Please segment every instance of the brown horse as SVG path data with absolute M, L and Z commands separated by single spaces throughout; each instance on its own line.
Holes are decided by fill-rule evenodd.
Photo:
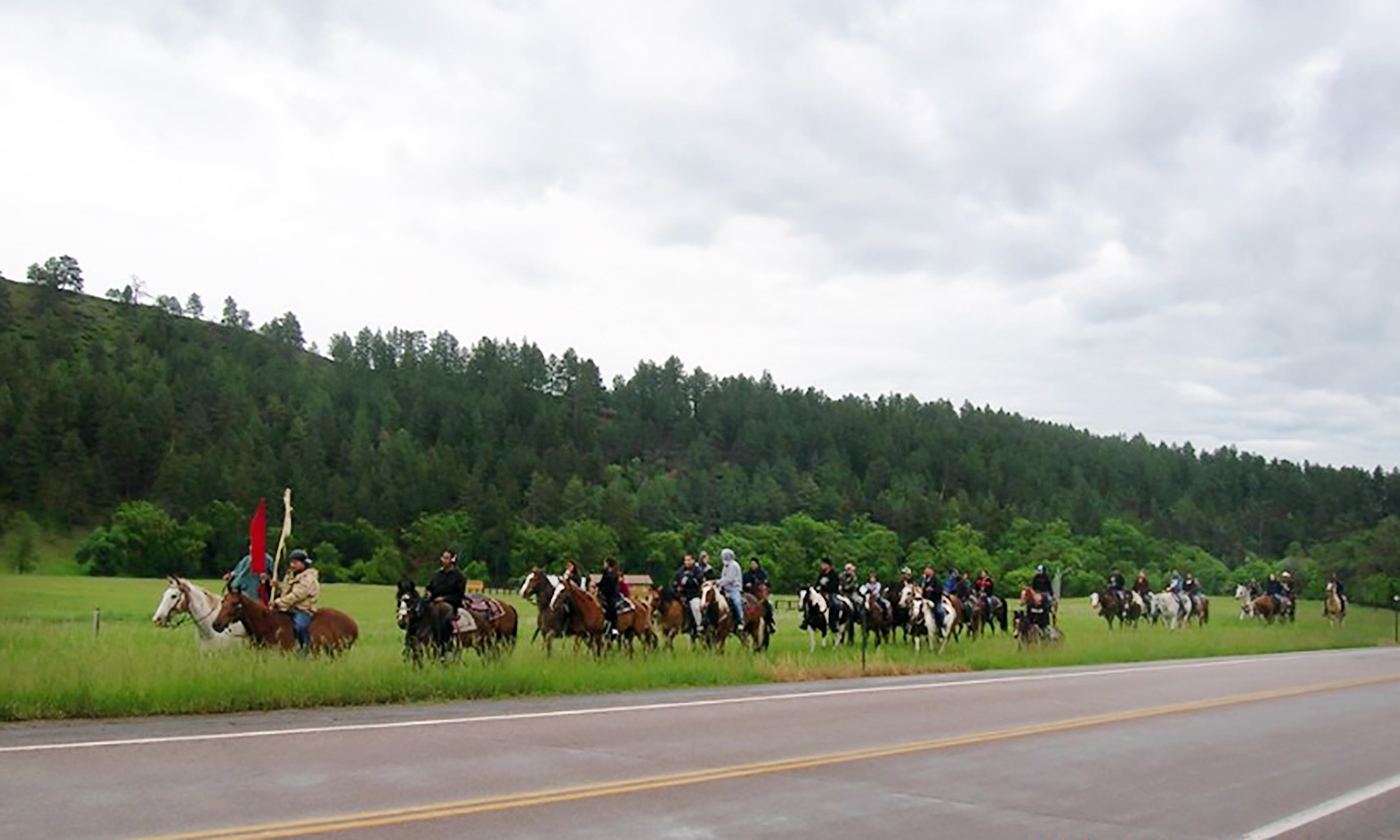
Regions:
M 701 588 L 701 610 L 706 619 L 703 638 L 707 646 L 715 649 L 722 653 L 726 639 L 734 630 L 735 624 L 732 606 L 727 596 L 722 593 L 715 581 L 705 581 Z
M 753 642 L 753 650 L 757 652 L 767 649 L 769 642 L 767 615 L 769 589 L 767 583 L 756 583 L 752 589 L 744 594 L 745 613 L 744 618 L 744 631 Z
M 883 642 L 888 642 L 891 634 L 892 612 L 886 612 L 886 607 L 892 607 L 886 602 L 885 606 L 881 605 L 881 600 L 874 592 L 865 592 L 863 604 L 862 631 L 862 644 L 868 644 L 869 638 L 873 632 L 876 648 Z
M 674 639 L 685 630 L 687 606 L 669 585 L 653 593 L 649 606 L 653 621 L 668 650 L 674 650 Z
M 518 630 L 518 613 L 509 602 L 487 596 L 470 594 L 465 597 L 463 609 L 471 615 L 475 630 L 462 630 L 460 620 L 457 624 L 457 637 L 459 644 L 465 647 L 475 647 L 483 657 L 500 655 L 514 647 Z
M 255 645 L 288 651 L 297 647 L 291 616 L 272 609 L 236 590 L 232 590 L 225 594 L 213 623 L 214 629 L 219 633 L 234 622 L 241 622 Z M 310 624 L 308 648 L 311 652 L 335 654 L 351 647 L 358 637 L 358 625 L 349 615 L 335 609 L 321 608 L 314 613 Z
M 579 587 L 569 579 L 563 577 L 550 600 L 549 606 L 562 620 L 570 633 L 585 640 L 589 648 L 598 656 L 602 655 L 604 648 L 606 623 L 602 607 L 594 596 Z
M 568 628 L 561 617 L 550 605 L 558 585 L 558 579 L 545 573 L 543 569 L 536 565 L 526 577 L 519 592 L 520 598 L 535 598 L 538 608 L 536 636 L 543 636 L 547 656 L 552 653 L 552 639 L 567 634 Z
M 1249 605 L 1249 610 L 1252 615 L 1264 619 L 1268 624 L 1272 624 L 1276 618 L 1280 619 L 1287 615 L 1287 609 L 1282 598 L 1276 600 L 1273 596 L 1267 594 L 1256 597 Z
M 1119 622 L 1120 626 L 1125 622 L 1126 598 L 1116 591 L 1111 589 L 1107 589 L 1091 593 L 1090 600 L 1091 607 L 1105 620 L 1109 629 L 1113 629 L 1115 619 Z

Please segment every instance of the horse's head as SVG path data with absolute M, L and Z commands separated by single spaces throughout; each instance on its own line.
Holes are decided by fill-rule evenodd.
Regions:
M 700 600 L 702 609 L 707 609 L 718 602 L 718 587 L 714 581 L 705 581 L 701 587 Z
M 397 596 L 396 624 L 402 629 L 408 629 L 412 617 L 417 613 L 421 601 L 416 587 L 411 581 L 400 581 Z
M 1099 610 L 1101 601 L 1099 592 L 1093 592 L 1090 596 L 1090 604 L 1092 609 Z
M 523 598 L 528 598 L 534 595 L 540 590 L 544 576 L 543 570 L 536 565 L 526 576 L 519 591 L 519 596 Z
M 174 577 L 168 577 L 169 583 L 163 594 L 152 617 L 153 623 L 158 627 L 163 627 L 174 612 L 188 611 L 189 600 L 188 591 L 179 579 Z
M 244 597 L 240 591 L 231 589 L 222 598 L 219 609 L 212 623 L 213 628 L 215 632 L 222 632 L 234 623 L 242 620 L 244 616 L 244 608 L 243 601 Z

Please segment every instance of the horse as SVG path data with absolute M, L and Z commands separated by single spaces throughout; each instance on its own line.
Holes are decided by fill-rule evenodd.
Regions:
M 908 643 L 910 635 L 910 626 L 911 616 L 908 607 L 904 605 L 902 597 L 905 587 L 911 586 L 911 582 L 903 581 L 897 593 L 892 586 L 886 588 L 885 596 L 891 607 L 891 627 L 900 627 L 903 632 L 903 642 Z
M 583 639 L 596 656 L 602 656 L 605 645 L 606 620 L 601 606 L 594 596 L 576 585 L 573 581 L 565 577 L 555 589 L 550 601 L 550 608 L 559 615 L 570 633 Z
M 996 631 L 998 624 L 1002 633 L 1008 632 L 1008 620 L 1006 602 L 995 594 L 985 595 L 975 591 L 970 601 L 972 605 L 972 612 L 968 620 L 968 627 L 969 635 L 975 638 L 985 626 L 988 632 Z M 974 630 L 974 621 L 977 626 Z
M 1191 619 L 1195 617 L 1198 627 L 1203 627 L 1209 622 L 1209 597 L 1203 594 L 1186 596 L 1190 607 L 1185 622 L 1189 625 Z
M 735 632 L 735 617 L 728 596 L 723 593 L 715 581 L 705 581 L 701 588 L 701 611 L 705 618 L 705 624 L 703 636 L 706 646 L 717 650 L 722 653 L 726 639 L 731 632 Z
M 219 633 L 235 622 L 241 622 L 254 644 L 260 647 L 273 647 L 287 652 L 297 647 L 290 614 L 274 610 L 236 590 L 230 590 L 222 599 L 219 610 L 212 624 L 214 630 Z M 358 626 L 350 616 L 341 611 L 323 607 L 314 613 L 309 628 L 308 651 L 315 653 L 327 653 L 333 655 L 349 649 L 358 637 Z
M 892 606 L 885 602 L 882 606 L 882 600 L 873 592 L 866 592 L 863 605 L 862 630 L 862 643 L 867 644 L 872 631 L 875 636 L 875 644 L 877 648 L 882 641 L 888 642 L 891 633 L 892 619 Z M 891 611 L 886 613 L 886 607 L 890 607 Z
M 568 628 L 560 616 L 550 606 L 560 582 L 557 576 L 546 574 L 542 568 L 536 566 L 527 575 L 519 591 L 519 596 L 527 600 L 533 597 L 536 601 L 538 608 L 536 636 L 543 636 L 547 656 L 552 655 L 552 639 L 567 634 Z
M 1153 593 L 1154 611 L 1160 618 L 1166 622 L 1168 629 L 1175 630 L 1185 622 L 1190 610 L 1189 600 L 1183 595 L 1169 591 Z
M 396 624 L 405 631 L 404 646 L 404 658 L 419 666 L 423 664 L 424 652 L 430 649 L 434 651 L 439 661 L 446 663 L 455 645 L 451 606 L 443 602 L 426 601 L 420 597 L 417 587 L 412 581 L 402 580 L 398 585 L 396 595 Z
M 1023 649 L 1027 646 L 1058 642 L 1062 639 L 1062 633 L 1052 620 L 1054 612 L 1053 606 L 1047 605 L 1045 594 L 1033 591 L 1028 587 L 1022 587 L 1020 600 L 1021 608 L 1015 612 L 1015 634 L 1019 648 Z
M 1250 605 L 1250 612 L 1253 616 L 1264 619 L 1266 623 L 1271 624 L 1277 619 L 1281 620 L 1287 618 L 1291 612 L 1292 606 L 1290 599 L 1282 596 L 1277 597 L 1266 594 L 1254 598 Z
M 745 608 L 743 629 L 753 642 L 753 651 L 759 652 L 768 648 L 770 640 L 768 630 L 768 604 L 769 588 L 766 583 L 758 582 L 748 591 L 744 592 L 744 604 Z
M 1344 622 L 1345 616 L 1345 605 L 1336 590 L 1336 583 L 1330 579 L 1326 585 L 1326 600 L 1324 604 L 1324 615 L 1331 626 L 1337 626 Z
M 211 625 L 219 610 L 220 599 L 205 589 L 183 578 L 168 576 L 169 583 L 152 617 L 152 622 L 158 627 L 174 627 L 183 622 L 171 623 L 171 616 L 176 613 L 184 613 L 192 619 L 201 645 L 207 649 L 221 649 L 231 644 L 247 639 L 247 632 L 241 623 L 216 632 Z
M 687 622 L 686 614 L 689 608 L 670 585 L 653 592 L 649 607 L 653 622 L 668 650 L 673 650 L 675 637 L 685 631 Z
M 919 652 L 921 635 L 927 635 L 932 649 L 934 637 L 939 639 L 939 653 L 945 648 L 949 638 L 955 635 L 960 619 L 960 605 L 955 597 L 946 593 L 940 595 L 937 601 L 924 597 L 922 588 L 912 583 L 907 583 L 901 592 L 900 602 L 910 611 L 910 634 L 914 641 L 915 651 Z M 940 626 L 937 620 L 937 603 L 941 603 L 945 618 Z
M 1234 597 L 1240 604 L 1240 612 L 1239 616 L 1240 620 L 1253 615 L 1252 608 L 1255 596 L 1251 589 L 1244 584 L 1238 584 L 1235 590 Z
M 1090 607 L 1105 620 L 1109 629 L 1113 629 L 1114 619 L 1118 620 L 1121 628 L 1126 619 L 1123 599 L 1119 592 L 1110 589 L 1090 593 Z
M 833 596 L 834 603 L 828 603 L 828 598 L 814 587 L 804 587 L 799 592 L 799 610 L 803 616 L 803 622 L 809 634 L 809 650 L 814 652 L 816 645 L 815 636 L 818 631 L 822 636 L 821 645 L 826 648 L 828 631 L 834 636 L 833 648 L 837 648 L 841 645 L 844 634 L 844 626 L 851 623 L 841 614 L 848 611 L 843 608 L 838 596 Z
M 625 646 L 629 656 L 634 652 L 634 642 L 640 638 L 644 651 L 654 650 L 657 645 L 657 636 L 652 627 L 652 608 L 646 601 L 624 596 L 618 596 L 617 628 L 619 634 L 618 643 Z M 598 598 L 596 591 L 592 596 Z

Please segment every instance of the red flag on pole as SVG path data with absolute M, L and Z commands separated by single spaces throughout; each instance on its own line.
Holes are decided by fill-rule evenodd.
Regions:
M 250 536 L 251 570 L 256 574 L 260 575 L 266 571 L 266 499 L 260 499 L 260 503 L 250 523 Z

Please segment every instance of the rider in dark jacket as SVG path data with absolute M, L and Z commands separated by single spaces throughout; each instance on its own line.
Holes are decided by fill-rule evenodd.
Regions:
M 609 556 L 604 562 L 598 586 L 598 596 L 603 608 L 609 634 L 615 637 L 618 636 L 617 618 L 618 612 L 618 598 L 620 591 L 621 576 L 617 561 Z
M 466 579 L 456 565 L 456 557 L 449 551 L 444 551 L 441 558 L 442 567 L 430 579 L 427 585 L 428 600 L 445 602 L 453 607 L 454 614 L 464 606 L 466 587 Z
M 837 599 L 840 587 L 840 578 L 833 568 L 830 559 L 822 559 L 820 563 L 818 577 L 813 586 L 827 600 L 829 621 L 835 624 L 839 607 Z M 800 629 L 807 629 L 807 624 L 805 616 Z
M 692 556 L 686 555 L 681 566 L 677 571 L 674 584 L 678 595 L 686 606 L 685 614 L 686 618 L 685 623 L 692 633 L 700 632 L 703 625 L 703 617 L 697 617 L 698 605 L 703 579 L 703 574 Z
M 1032 591 L 1041 595 L 1048 616 L 1054 616 L 1053 605 L 1054 605 L 1053 586 L 1051 578 L 1043 564 L 1037 564 L 1036 573 L 1033 577 L 1030 584 Z
M 768 586 L 768 573 L 763 569 L 758 557 L 752 557 L 749 562 L 749 568 L 743 573 L 743 588 L 746 593 L 753 593 L 757 598 L 759 586 Z M 772 634 L 776 631 L 771 600 L 764 598 L 763 603 L 765 620 L 768 634 Z

